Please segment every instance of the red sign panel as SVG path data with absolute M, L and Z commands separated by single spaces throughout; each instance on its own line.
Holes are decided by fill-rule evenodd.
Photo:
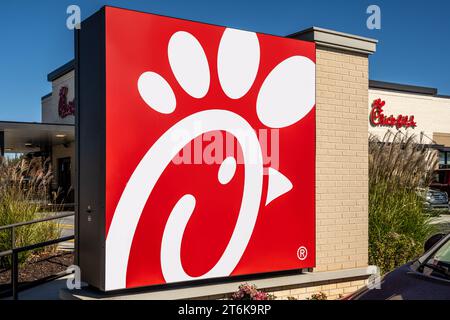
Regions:
M 313 267 L 315 263 L 315 45 L 312 43 L 107 7 L 106 16 L 106 216 L 105 289 L 111 290 L 201 279 L 225 277 Z

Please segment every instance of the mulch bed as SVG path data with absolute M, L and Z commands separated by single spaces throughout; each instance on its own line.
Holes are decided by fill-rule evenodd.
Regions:
M 44 252 L 32 255 L 24 264 L 19 267 L 19 283 L 31 283 L 37 280 L 41 280 L 48 277 L 55 275 L 66 270 L 71 265 L 73 265 L 74 259 L 74 252 L 58 251 L 56 252 Z M 11 269 L 0 269 L 0 292 L 10 289 L 11 277 Z

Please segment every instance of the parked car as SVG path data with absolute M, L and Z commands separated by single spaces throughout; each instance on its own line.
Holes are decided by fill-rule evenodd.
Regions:
M 425 245 L 425 253 L 418 259 L 404 265 L 385 275 L 381 280 L 379 289 L 374 286 L 362 288 L 342 300 L 450 300 L 450 234 L 439 234 L 430 238 Z
M 444 191 L 427 188 L 421 188 L 416 191 L 424 200 L 424 205 L 425 209 L 430 210 L 443 210 L 448 212 L 450 209 L 448 194 Z
M 425 199 L 425 204 L 426 208 L 431 209 L 440 209 L 447 210 L 448 212 L 449 208 L 450 210 L 449 203 L 448 193 L 440 190 L 430 189 L 428 189 Z
M 439 190 L 447 193 L 448 195 L 450 192 L 450 168 L 446 168 L 448 169 L 442 169 L 436 170 L 434 174 L 434 178 L 431 184 L 430 183 L 430 188 L 437 190 Z

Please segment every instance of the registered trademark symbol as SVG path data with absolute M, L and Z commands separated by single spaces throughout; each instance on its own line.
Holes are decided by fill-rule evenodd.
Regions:
M 308 249 L 307 251 L 306 247 L 302 246 L 297 250 L 297 255 L 298 259 L 302 261 L 306 259 L 308 254 Z

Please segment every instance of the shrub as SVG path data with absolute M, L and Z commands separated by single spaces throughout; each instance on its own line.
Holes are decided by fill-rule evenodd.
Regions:
M 49 189 L 52 178 L 52 173 L 50 163 L 41 158 L 35 158 L 29 159 L 23 158 L 21 159 L 8 160 L 4 159 L 0 164 L 0 226 L 29 221 L 45 217 L 50 213 L 46 212 L 45 207 L 51 200 L 49 197 Z M 58 221 L 50 221 L 19 227 L 15 229 L 15 246 L 18 247 L 28 245 L 57 238 L 60 236 L 60 227 Z M 4 230 L 0 232 L 0 251 L 11 249 L 11 230 Z M 4 257 L 0 259 L 0 267 L 10 267 L 11 257 Z M 19 260 L 22 264 L 33 252 L 25 252 L 19 255 Z M 50 251 L 55 250 L 55 246 L 46 248 L 37 251 Z
M 318 292 L 320 293 L 312 294 L 311 297 L 306 299 L 307 300 L 327 300 L 328 298 L 328 296 L 323 292 Z
M 388 133 L 381 141 L 372 135 L 369 140 L 369 263 L 379 266 L 382 273 L 390 271 L 396 267 L 409 261 L 421 254 L 424 243 L 433 230 L 429 222 L 429 217 L 425 214 L 423 204 L 424 200 L 417 188 L 428 188 L 433 172 L 437 165 L 437 157 L 435 152 L 428 148 L 415 136 L 406 136 L 399 132 L 395 135 Z
M 258 290 L 256 286 L 245 283 L 246 284 L 241 284 L 238 291 L 232 294 L 231 299 L 234 300 L 274 300 L 275 296 L 262 291 Z

